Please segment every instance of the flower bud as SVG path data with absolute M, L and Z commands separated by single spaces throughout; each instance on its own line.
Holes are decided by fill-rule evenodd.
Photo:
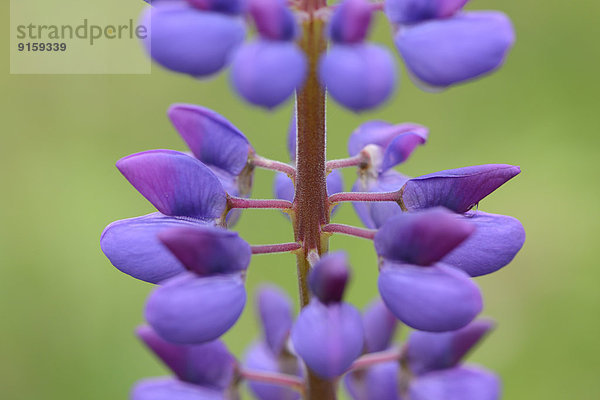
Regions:
M 320 259 L 313 268 L 310 273 L 308 281 L 309 286 L 314 295 L 324 304 L 335 303 L 341 302 L 346 286 L 350 274 L 347 257 L 344 252 L 328 253 Z
M 285 293 L 275 287 L 262 287 L 258 293 L 257 300 L 257 304 L 263 330 L 265 341 L 271 351 L 275 355 L 279 355 L 282 351 L 284 347 L 293 323 L 293 313 L 292 306 L 289 299 Z
M 297 25 L 294 14 L 287 6 L 285 0 L 250 0 L 250 12 L 255 22 L 257 30 L 261 37 L 265 39 L 287 41 L 293 41 L 297 33 Z
M 366 0 L 345 0 L 339 4 L 332 16 L 329 25 L 329 36 L 333 42 L 347 44 L 361 42 L 366 38 L 371 21 L 373 9 L 371 3 Z
M 239 14 L 246 10 L 246 0 L 186 0 L 190 5 L 198 9 L 208 11 L 212 11 L 229 14 Z
M 365 334 L 365 343 L 367 352 L 379 352 L 388 349 L 393 339 L 397 326 L 397 320 L 382 301 L 378 299 L 371 304 L 363 314 L 363 323 Z
M 451 16 L 462 8 L 469 0 L 385 0 L 385 12 L 391 22 L 398 24 L 410 24 L 433 18 L 445 18 Z

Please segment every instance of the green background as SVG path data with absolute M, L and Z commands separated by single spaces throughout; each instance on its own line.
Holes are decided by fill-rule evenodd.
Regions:
M 245 132 L 260 155 L 286 160 L 285 139 L 291 103 L 270 114 L 241 102 L 229 88 L 226 73 L 204 83 L 155 68 L 149 76 L 9 76 L 7 39 L 2 50 L 0 107 L 2 111 L 0 153 L 2 191 L 0 197 L 0 397 L 4 399 L 122 399 L 136 379 L 165 373 L 163 367 L 134 339 L 132 331 L 142 320 L 142 306 L 151 287 L 116 271 L 99 250 L 99 237 L 103 227 L 113 220 L 148 213 L 152 208 L 120 175 L 113 165 L 121 156 L 152 148 L 185 149 L 164 113 L 171 102 L 194 102 L 218 110 Z M 360 122 L 377 117 L 393 122 L 414 121 L 430 126 L 430 141 L 401 169 L 410 176 L 445 169 L 484 163 L 508 163 L 521 165 L 523 173 L 480 204 L 482 210 L 517 216 L 524 224 L 528 237 L 524 248 L 511 265 L 492 275 L 478 279 L 487 303 L 483 314 L 498 320 L 498 328 L 470 358 L 498 372 L 504 380 L 505 400 L 600 399 L 599 357 L 600 319 L 600 271 L 593 251 L 598 251 L 598 117 L 600 6 L 592 1 L 477 1 L 472 8 L 500 8 L 513 18 L 519 38 L 504 68 L 490 77 L 438 94 L 421 93 L 402 72 L 401 87 L 386 106 L 374 112 L 354 116 L 330 101 L 328 110 L 329 158 L 345 157 L 346 139 Z M 376 293 L 376 264 L 372 245 L 359 239 L 337 237 L 332 240 L 332 249 L 346 248 L 355 271 L 348 298 L 362 308 Z M 288 221 L 275 211 L 246 211 L 236 229 L 252 243 L 267 243 L 292 239 Z M 296 293 L 294 258 L 290 255 L 257 256 L 249 269 L 248 283 L 250 293 L 261 282 L 273 281 Z M 238 355 L 258 334 L 254 311 L 249 305 L 238 324 L 224 338 Z M 257 171 L 253 197 L 271 197 L 272 173 Z M 390 30 L 380 17 L 373 37 L 391 46 Z M 336 222 L 359 223 L 348 204 L 335 215 Z M 345 170 L 346 186 L 351 184 L 354 172 Z M 8 20 L 8 4 L 3 3 L 2 11 Z

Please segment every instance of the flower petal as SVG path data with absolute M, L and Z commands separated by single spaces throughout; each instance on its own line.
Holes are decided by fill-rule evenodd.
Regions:
M 384 302 L 379 299 L 370 304 L 363 315 L 363 323 L 365 335 L 366 352 L 377 352 L 386 350 L 390 346 L 397 328 L 397 320 L 393 314 L 388 309 Z
M 394 91 L 397 81 L 397 75 L 395 62 L 390 52 L 384 47 L 368 43 L 361 43 L 352 45 L 335 44 L 329 50 L 325 56 L 321 58 L 319 66 L 319 77 L 322 84 L 327 87 L 328 93 L 339 103 L 345 107 L 357 112 L 377 107 L 387 100 Z
M 178 259 L 187 269 L 200 276 L 234 273 L 246 270 L 250 262 L 251 256 L 251 246 L 235 232 L 213 226 L 197 226 L 195 227 L 181 227 L 167 230 L 159 233 L 159 239 Z
M 171 121 L 196 158 L 209 166 L 213 165 L 233 175 L 239 175 L 247 164 L 248 154 L 251 149 L 247 139 L 242 132 L 225 118 L 212 110 L 199 106 L 187 104 L 174 104 L 169 109 L 168 114 Z
M 387 221 L 377 232 L 374 239 L 374 244 L 378 255 L 389 260 L 410 264 L 425 266 L 438 262 L 472 234 L 475 229 L 474 225 L 468 223 L 466 219 L 459 219 L 451 212 L 441 207 L 437 207 L 424 211 L 398 214 Z
M 364 202 L 353 202 L 352 204 L 358 216 L 366 227 L 372 229 L 379 228 L 392 217 L 403 212 L 397 203 L 389 202 L 374 202 L 370 203 Z M 393 170 L 388 170 L 379 175 L 376 181 L 368 180 L 364 183 L 360 178 L 355 183 L 351 191 L 359 192 L 363 191 L 372 192 L 390 192 L 399 190 L 407 182 L 409 178 Z
M 523 246 L 525 239 L 525 232 L 521 223 L 513 217 L 477 211 L 467 215 L 469 222 L 476 226 L 475 232 L 464 242 L 446 256 L 442 261 L 447 264 L 457 267 L 474 277 L 492 273 L 509 264 Z
M 283 373 L 296 376 L 301 376 L 302 372 L 297 359 L 290 357 L 283 359 L 278 359 L 270 350 L 266 344 L 260 342 L 253 345 L 249 350 L 245 358 L 245 368 L 252 370 L 276 373 Z M 260 400 L 296 400 L 300 398 L 300 394 L 293 390 L 283 386 L 270 384 L 249 380 L 248 385 L 253 394 Z
M 417 78 L 428 85 L 436 87 L 446 87 L 454 84 L 473 79 L 491 72 L 501 66 L 515 39 L 514 30 L 508 17 L 500 12 L 483 11 L 459 14 L 451 18 L 425 22 L 401 29 L 395 37 L 395 43 L 403 58 L 409 71 Z
M 294 198 L 295 194 L 295 190 L 293 182 L 291 178 L 287 174 L 280 172 L 275 175 L 274 186 L 274 196 L 279 199 L 286 200 L 292 202 Z
M 131 155 L 123 158 L 117 162 L 117 168 L 136 189 L 162 213 L 171 216 L 184 216 L 202 219 L 215 219 L 222 215 L 226 207 L 226 194 L 216 175 L 206 166 L 199 161 L 183 153 L 169 150 L 152 150 Z
M 373 8 L 369 2 L 365 0 L 343 0 L 338 6 L 331 17 L 328 27 L 328 32 L 329 36 L 333 42 L 342 43 L 355 43 L 363 41 L 367 36 L 372 17 Z
M 302 310 L 292 330 L 291 338 L 296 351 L 310 369 L 323 378 L 332 378 L 341 375 L 361 353 L 363 346 L 363 331 L 360 313 L 351 305 L 344 303 L 337 303 L 326 306 L 317 301 L 313 301 Z
M 319 300 L 323 304 L 337 303 L 341 302 L 350 274 L 347 255 L 344 251 L 329 253 L 323 256 L 314 266 L 311 270 L 309 275 L 308 282 L 309 287 L 312 292 Z
M 260 39 L 245 44 L 236 54 L 233 61 L 230 78 L 233 85 L 238 93 L 246 100 L 251 103 L 268 108 L 274 108 L 289 98 L 303 83 L 306 77 L 307 67 L 307 61 L 303 53 L 294 42 L 278 41 Z
M 198 345 L 178 345 L 165 341 L 148 326 L 140 326 L 136 331 L 138 336 L 177 376 L 180 380 L 198 385 L 220 389 L 226 389 L 232 382 L 236 365 L 236 361 L 223 342 L 218 340 Z
M 241 277 L 237 275 L 228 276 L 224 275 L 205 277 L 198 277 L 191 273 L 184 273 L 170 280 L 152 292 L 146 304 L 145 313 L 146 320 L 163 339 L 176 344 L 199 344 L 214 340 L 218 338 L 233 326 L 241 314 L 246 300 L 246 294 Z
M 384 153 L 382 163 L 377 169 L 381 171 L 385 171 L 394 166 L 404 162 L 408 159 L 417 146 L 422 145 L 426 142 L 428 135 L 428 129 L 424 126 L 411 123 L 406 123 L 394 125 L 384 121 L 369 121 L 359 126 L 351 135 L 348 144 L 348 151 L 351 156 L 356 155 L 368 145 L 373 144 L 382 148 Z
M 434 332 L 442 332 L 460 329 L 472 321 L 482 309 L 482 299 L 479 289 L 466 273 L 451 267 L 440 264 L 428 267 L 385 263 L 378 278 L 378 286 L 382 298 L 391 312 L 405 324 L 415 329 Z
M 225 394 L 221 391 L 207 388 L 197 385 L 184 382 L 171 378 L 150 378 L 139 381 L 132 390 L 130 400 L 226 400 Z
M 414 374 L 419 375 L 435 370 L 440 370 L 455 367 L 465 356 L 483 337 L 487 335 L 494 326 L 493 321 L 482 319 L 473 322 L 463 328 L 455 331 L 439 333 L 417 331 L 413 331 L 409 337 L 407 344 L 407 359 L 411 370 Z
M 293 41 L 297 34 L 297 25 L 294 13 L 288 8 L 286 2 L 282 0 L 251 0 L 249 10 L 254 20 L 257 31 L 263 38 L 272 40 Z
M 442 171 L 411 179 L 407 182 L 402 190 L 402 201 L 406 209 L 411 211 L 439 206 L 443 206 L 455 212 L 462 213 L 466 212 L 506 182 L 520 173 L 520 167 L 504 164 L 487 164 Z
M 287 142 L 287 148 L 289 156 L 291 161 L 295 162 L 296 156 L 296 152 L 297 130 L 297 121 L 296 112 L 295 108 L 294 108 L 288 129 Z
M 469 0 L 386 0 L 385 5 L 385 12 L 390 21 L 397 24 L 409 24 L 418 22 L 429 19 L 438 18 L 444 18 L 450 16 L 462 8 Z
M 198 77 L 204 77 L 215 73 L 224 68 L 234 50 L 243 42 L 246 32 L 244 21 L 240 18 L 216 12 L 207 12 L 196 9 L 186 2 L 158 1 L 143 12 L 141 25 L 151 27 L 146 38 L 142 40 L 147 52 L 158 63 L 168 69 Z
M 287 295 L 279 289 L 273 286 L 265 286 L 259 290 L 257 298 L 257 304 L 262 324 L 265 341 L 273 354 L 279 355 L 283 349 L 293 324 L 293 311 L 291 302 Z
M 462 367 L 447 370 L 432 372 L 424 375 L 415 380 L 411 385 L 410 390 L 410 400 L 496 400 L 500 399 L 500 381 L 496 376 L 488 371 L 479 368 L 471 367 Z
M 401 400 L 399 386 L 400 366 L 398 362 L 391 361 L 375 365 L 367 369 L 349 373 L 344 378 L 345 387 L 353 400 Z
M 113 265 L 121 271 L 137 279 L 152 283 L 158 283 L 185 271 L 184 267 L 158 239 L 158 233 L 176 227 L 196 226 L 203 222 L 194 222 L 165 216 L 159 213 L 154 213 L 144 216 L 116 221 L 107 226 L 103 232 L 100 241 L 101 249 Z

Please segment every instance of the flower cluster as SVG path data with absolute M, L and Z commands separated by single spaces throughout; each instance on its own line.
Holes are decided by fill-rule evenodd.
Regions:
M 137 329 L 138 336 L 172 372 L 172 377 L 141 380 L 131 391 L 132 400 L 238 400 L 242 382 L 260 400 L 334 399 L 340 381 L 354 400 L 498 400 L 501 386 L 496 375 L 479 367 L 463 365 L 464 356 L 493 328 L 491 321 L 478 319 L 484 300 L 474 278 L 494 272 L 510 263 L 523 245 L 526 235 L 518 219 L 479 211 L 479 203 L 521 171 L 517 166 L 498 164 L 471 166 L 409 177 L 395 169 L 428 140 L 429 128 L 415 123 L 364 122 L 348 138 L 348 158 L 325 161 L 324 90 L 343 106 L 357 112 L 379 106 L 392 94 L 398 79 L 395 62 L 389 50 L 366 40 L 375 11 L 384 10 L 395 31 L 394 41 L 412 77 L 429 87 L 445 87 L 486 74 L 500 66 L 513 42 L 510 20 L 497 12 L 462 12 L 466 0 L 388 0 L 380 5 L 362 0 L 345 0 L 333 8 L 319 1 L 292 3 L 276 0 L 154 0 L 142 18 L 152 21 L 152 33 L 144 43 L 153 59 L 168 69 L 198 77 L 210 76 L 231 63 L 231 82 L 239 94 L 251 103 L 272 109 L 298 91 L 298 103 L 287 134 L 289 162 L 271 160 L 259 155 L 242 132 L 217 112 L 195 105 L 174 104 L 167 114 L 190 151 L 154 150 L 128 155 L 117 162 L 117 168 L 138 192 L 157 209 L 152 214 L 117 221 L 107 226 L 101 236 L 101 248 L 112 264 L 125 274 L 155 285 L 146 302 L 144 316 L 147 324 Z M 289 296 L 274 286 L 264 286 L 254 296 L 263 333 L 241 359 L 233 355 L 219 338 L 236 324 L 247 303 L 246 273 L 254 256 L 279 252 L 296 254 L 301 308 L 296 316 Z M 378 258 L 372 270 L 378 274 L 378 296 L 363 314 L 343 297 L 352 275 L 364 274 L 366 265 L 354 270 L 344 251 L 328 252 L 328 238 L 335 233 L 369 239 Z M 275 209 L 287 214 L 296 234 L 293 243 L 251 244 L 232 230 L 243 209 Z M 250 199 L 255 167 L 274 171 L 274 199 Z M 365 228 L 329 222 L 330 216 L 341 203 L 351 203 Z M 350 192 L 345 192 L 340 168 L 356 167 L 357 177 Z M 247 21 L 253 21 L 257 35 L 244 44 Z M 403 344 L 394 339 L 399 326 L 411 330 Z M 329 52 L 323 53 L 325 39 L 331 40 Z
M 299 25 L 317 19 L 328 23 L 327 36 L 333 45 L 318 63 L 319 79 L 333 99 L 348 109 L 358 112 L 379 106 L 391 96 L 398 82 L 398 69 L 393 55 L 387 48 L 367 41 L 374 13 L 382 9 L 381 5 L 364 0 L 344 0 L 334 7 L 323 6 L 310 16 L 298 3 L 281 0 L 153 0 L 141 20 L 153 29 L 143 42 L 149 54 L 158 64 L 170 70 L 200 78 L 211 76 L 231 64 L 230 80 L 237 93 L 248 102 L 266 108 L 273 108 L 283 103 L 306 82 L 310 62 L 295 42 L 299 35 Z M 487 11 L 466 12 L 462 10 L 468 0 L 386 0 L 382 7 L 394 32 L 394 41 L 411 77 L 424 89 L 440 89 L 490 73 L 502 64 L 514 41 L 514 32 L 509 19 L 503 13 Z M 245 43 L 248 22 L 256 28 L 256 38 Z

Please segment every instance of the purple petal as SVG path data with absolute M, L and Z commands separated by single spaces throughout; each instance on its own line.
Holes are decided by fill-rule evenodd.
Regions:
M 438 262 L 465 240 L 474 232 L 475 226 L 464 219 L 459 219 L 451 212 L 441 207 L 438 207 L 424 211 L 398 214 L 387 221 L 377 232 L 374 239 L 374 244 L 378 255 L 387 259 L 409 264 L 425 266 Z
M 329 94 L 339 103 L 345 107 L 357 112 L 377 107 L 387 100 L 394 91 L 397 81 L 397 75 L 395 62 L 390 52 L 385 48 L 377 45 L 366 43 L 351 45 L 336 44 L 332 46 L 320 62 L 319 69 L 319 75 L 321 83 L 326 86 Z
M 248 154 L 251 149 L 247 139 L 242 132 L 222 116 L 213 111 L 203 107 L 186 104 L 175 104 L 170 107 L 168 112 L 169 118 L 196 158 L 208 165 L 213 165 L 233 175 L 239 175 L 247 164 Z
M 130 400 L 226 400 L 225 394 L 221 391 L 207 388 L 200 386 L 183 382 L 172 378 L 152 378 L 139 381 L 132 390 Z
M 293 323 L 293 312 L 292 305 L 287 295 L 279 289 L 273 286 L 265 286 L 258 291 L 257 304 L 262 324 L 265 341 L 272 353 L 276 355 L 280 354 L 284 347 Z
M 308 283 L 310 289 L 317 298 L 324 304 L 337 303 L 341 302 L 350 274 L 347 256 L 345 252 L 337 252 L 324 255 L 314 266 L 309 274 Z
M 199 161 L 183 153 L 169 150 L 152 150 L 131 155 L 123 158 L 116 163 L 117 167 L 129 182 L 149 201 L 162 213 L 171 216 L 183 216 L 204 219 L 214 219 L 220 217 L 226 209 L 226 194 L 218 179 L 210 169 Z
M 343 192 L 344 188 L 343 183 L 343 177 L 340 171 L 336 169 L 329 173 L 326 178 L 327 190 L 328 195 L 331 195 L 337 193 Z
M 486 11 L 460 14 L 451 18 L 426 22 L 400 30 L 395 38 L 395 43 L 405 61 L 407 68 L 414 76 L 428 85 L 436 87 L 446 87 L 454 84 L 473 79 L 491 72 L 501 66 L 515 39 L 515 35 L 511 22 L 503 13 Z
M 378 286 L 382 298 L 391 312 L 405 324 L 415 329 L 434 332 L 441 332 L 459 329 L 465 326 L 473 320 L 482 309 L 482 299 L 479 289 L 466 273 L 451 267 L 439 264 L 434 266 L 426 267 L 385 263 L 378 278 Z
M 353 400 L 401 400 L 399 386 L 400 365 L 396 362 L 388 362 L 375 365 L 365 370 L 355 372 L 347 374 L 344 378 L 344 382 L 347 390 Z
M 397 203 L 389 202 L 375 202 L 371 203 L 363 202 L 352 203 L 356 213 L 367 228 L 374 229 L 380 227 L 392 217 L 402 212 L 401 208 Z M 355 183 L 351 191 L 359 192 L 363 191 L 370 192 L 386 192 L 397 191 L 407 182 L 409 178 L 393 170 L 389 170 L 379 175 L 376 181 L 368 180 L 365 186 L 360 178 Z
M 302 375 L 299 363 L 296 358 L 290 357 L 279 359 L 272 353 L 266 344 L 260 342 L 253 345 L 248 352 L 245 358 L 245 368 L 258 371 L 277 373 L 284 373 L 289 375 L 300 376 Z M 248 383 L 249 388 L 259 400 L 296 400 L 300 398 L 300 394 L 294 390 L 278 385 L 268 384 L 250 380 Z
M 421 125 L 410 123 L 399 124 L 395 125 L 382 121 L 369 121 L 359 126 L 352 134 L 348 143 L 348 151 L 351 156 L 357 155 L 368 145 L 373 144 L 381 147 L 384 154 L 382 164 L 377 170 L 385 171 L 394 166 L 404 162 L 408 159 L 417 146 L 422 145 L 426 142 L 428 135 L 428 129 Z
M 235 232 L 218 227 L 210 226 L 198 226 L 196 227 L 185 227 L 170 229 L 159 233 L 159 239 L 177 258 L 187 269 L 200 276 L 240 272 L 246 270 L 250 262 L 251 256 L 251 246 Z
M 241 277 L 237 275 L 228 276 L 222 275 L 207 277 L 198 277 L 191 273 L 185 273 L 169 280 L 152 292 L 146 304 L 145 313 L 146 320 L 162 338 L 170 342 L 180 344 L 198 344 L 214 340 L 218 338 L 233 326 L 239 317 L 245 305 L 246 295 Z
M 159 213 L 154 213 L 145 216 L 137 217 L 114 222 L 107 226 L 103 232 L 100 241 L 101 249 L 113 265 L 121 271 L 137 279 L 152 283 L 158 283 L 185 271 L 183 266 L 164 246 L 158 239 L 159 232 L 177 227 L 195 227 L 202 223 L 179 219 L 165 216 Z
M 307 70 L 307 63 L 304 54 L 294 42 L 274 41 L 262 39 L 245 44 L 237 53 L 234 58 L 230 75 L 232 84 L 240 95 L 250 103 L 269 108 L 273 108 L 288 99 L 304 82 Z
M 516 219 L 512 217 L 476 211 L 467 215 L 468 221 L 476 227 L 475 233 L 445 257 L 442 261 L 447 264 L 457 267 L 473 276 L 479 276 L 491 273 L 509 264 L 523 246 L 525 239 L 525 232 L 521 223 Z
M 151 27 L 147 36 L 143 41 L 147 52 L 158 63 L 168 69 L 198 77 L 208 76 L 215 73 L 225 67 L 233 51 L 243 42 L 246 32 L 245 25 L 243 19 L 216 12 L 205 12 L 198 10 L 184 2 L 159 1 L 154 3 L 153 7 L 147 8 L 142 16 L 141 25 Z
M 402 193 L 402 201 L 407 210 L 417 210 L 439 206 L 443 206 L 453 211 L 460 213 L 466 212 L 506 182 L 520 173 L 520 167 L 504 164 L 489 164 L 442 171 L 411 179 L 405 184 Z
M 328 28 L 330 37 L 333 42 L 342 43 L 355 43 L 363 41 L 367 36 L 371 20 L 373 9 L 370 3 L 365 0 L 344 0 L 337 7 L 329 22 Z
M 296 156 L 296 152 L 297 130 L 297 120 L 295 108 L 293 112 L 288 129 L 287 142 L 287 147 L 290 158 L 291 161 L 295 162 Z
M 469 0 L 386 0 L 385 5 L 385 13 L 392 22 L 398 24 L 408 24 L 422 21 L 428 19 L 448 17 L 461 9 Z
M 238 14 L 243 12 L 246 8 L 246 0 L 187 0 L 187 2 L 196 8 L 207 11 L 215 11 L 223 13 L 234 14 Z
M 218 340 L 198 345 L 178 345 L 165 341 L 148 326 L 140 326 L 136 331 L 137 335 L 177 376 L 180 380 L 198 385 L 220 389 L 227 389 L 232 382 L 236 365 L 236 360 L 227 349 L 224 343 Z
M 285 0 L 250 0 L 250 12 L 255 22 L 256 28 L 258 32 L 263 38 L 272 40 L 291 41 L 297 36 L 297 24 L 294 14 L 287 6 Z
M 397 328 L 397 320 L 382 301 L 378 299 L 369 305 L 363 316 L 363 322 L 365 337 L 366 351 L 370 353 L 382 351 L 386 350 L 390 346 Z
M 275 175 L 274 186 L 274 194 L 276 198 L 286 200 L 291 202 L 294 199 L 295 191 L 294 185 L 292 180 L 286 173 L 280 172 Z
M 296 351 L 310 369 L 323 378 L 332 378 L 341 375 L 361 353 L 363 346 L 363 331 L 360 313 L 351 305 L 344 303 L 338 303 L 327 306 L 317 301 L 313 301 L 302 310 L 292 330 L 291 338 Z
M 455 331 L 439 333 L 416 331 L 412 332 L 407 343 L 407 355 L 408 363 L 412 372 L 417 375 L 421 375 L 430 371 L 451 368 L 457 365 L 465 356 L 483 337 L 487 335 L 494 326 L 493 321 L 481 319 L 473 322 L 463 328 Z
M 417 379 L 411 384 L 410 391 L 410 400 L 500 400 L 500 380 L 493 374 L 488 371 L 479 368 L 471 367 L 462 367 L 447 370 L 432 372 L 422 376 Z

